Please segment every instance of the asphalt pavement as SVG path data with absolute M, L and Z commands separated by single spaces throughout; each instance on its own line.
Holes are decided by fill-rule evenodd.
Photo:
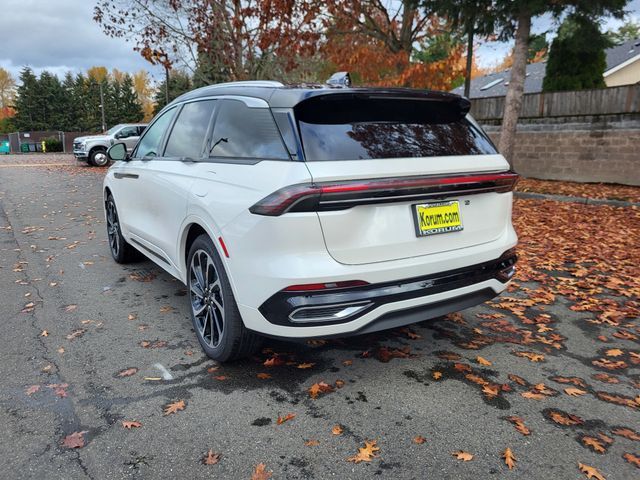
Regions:
M 104 170 L 85 166 L 64 155 L 0 157 L 0 477 L 9 479 L 228 478 L 249 479 L 259 463 L 276 478 L 304 479 L 423 478 L 466 479 L 491 478 L 563 479 L 585 478 L 577 463 L 595 467 L 606 479 L 640 479 L 640 469 L 622 456 L 628 452 L 640 456 L 640 436 L 614 434 L 623 428 L 640 431 L 640 404 L 632 404 L 640 392 L 639 364 L 628 361 L 628 368 L 615 371 L 595 368 L 592 362 L 602 348 L 595 338 L 602 333 L 588 321 L 591 313 L 569 310 L 569 300 L 559 296 L 545 311 L 554 318 L 560 347 L 537 342 L 523 346 L 510 337 L 515 320 L 509 311 L 486 305 L 393 332 L 306 344 L 268 340 L 256 358 L 221 366 L 204 356 L 191 328 L 185 286 L 147 260 L 123 267 L 110 259 L 103 217 L 101 187 Z M 638 339 L 611 337 L 605 348 L 638 353 Z M 348 462 L 368 440 L 379 446 L 370 462 Z M 616 375 L 617 383 L 597 382 L 592 375 L 602 373 Z M 501 456 L 508 447 L 517 460 L 511 471 Z M 585 443 L 584 436 L 595 438 L 606 451 L 601 454 Z M 515 429 L 513 417 L 520 417 L 530 432 L 527 436 Z M 628 402 L 603 401 L 595 392 L 607 392 Z M 473 345 L 475 330 L 481 330 L 491 341 Z M 320 381 L 328 385 L 313 399 L 308 390 Z M 220 456 L 213 465 L 202 463 L 209 449 Z M 165 415 L 166 406 L 183 401 L 184 409 Z M 474 455 L 470 461 L 461 461 L 451 454 L 460 450 Z M 545 360 L 516 356 L 514 352 L 541 354 Z M 496 313 L 507 323 L 486 325 Z M 583 392 L 574 396 L 564 392 L 572 386 Z M 280 425 L 277 418 L 296 414 Z M 572 378 L 574 383 L 563 383 L 556 378 Z M 126 429 L 122 422 L 140 423 Z

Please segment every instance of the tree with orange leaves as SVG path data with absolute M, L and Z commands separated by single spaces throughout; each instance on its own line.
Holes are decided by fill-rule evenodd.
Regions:
M 450 89 L 454 81 L 461 76 L 463 69 L 460 61 L 463 48 L 458 44 L 454 45 L 448 55 L 441 59 L 429 62 L 419 61 L 414 54 L 417 46 L 424 45 L 430 38 L 441 34 L 446 25 L 441 19 L 429 15 L 412 0 L 404 0 L 389 8 L 379 1 L 353 0 L 334 0 L 325 4 L 327 11 L 325 19 L 326 30 L 326 43 L 321 50 L 332 66 L 339 70 L 351 71 L 356 82 L 377 85 L 402 86 L 446 90 Z

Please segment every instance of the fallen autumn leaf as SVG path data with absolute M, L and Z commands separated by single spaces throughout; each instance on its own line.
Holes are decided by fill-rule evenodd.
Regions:
M 509 470 L 515 468 L 516 459 L 515 458 L 510 448 L 508 446 L 503 453 L 502 456 L 506 465 L 508 466 Z
M 581 463 L 578 463 L 579 470 L 584 473 L 587 477 L 589 479 L 595 478 L 597 480 L 606 480 L 604 476 L 595 468 Z
M 70 449 L 81 448 L 85 445 L 84 435 L 88 431 L 81 431 L 79 432 L 74 432 L 68 435 L 64 438 L 62 442 L 62 446 Z
M 371 441 L 365 440 L 365 446 L 358 449 L 358 453 L 353 456 L 348 458 L 347 461 L 356 463 L 365 462 L 370 462 L 374 458 L 378 456 L 376 452 L 380 450 L 380 448 L 376 446 L 377 441 Z
M 138 428 L 142 427 L 142 424 L 140 422 L 136 421 L 122 421 L 122 426 L 126 429 Z
M 458 459 L 465 462 L 470 461 L 474 458 L 474 455 L 469 453 L 470 452 L 460 451 L 462 450 L 454 452 L 451 454 Z
M 186 406 L 184 401 L 183 400 L 179 400 L 179 401 L 174 402 L 167 405 L 164 409 L 164 416 L 177 413 L 179 411 L 184 410 Z
M 207 453 L 202 460 L 202 463 L 206 465 L 213 465 L 218 464 L 220 460 L 221 454 L 217 453 L 214 453 L 212 449 L 209 449 Z

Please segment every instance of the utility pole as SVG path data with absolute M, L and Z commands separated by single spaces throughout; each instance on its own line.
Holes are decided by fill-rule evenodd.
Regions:
M 166 86 L 165 90 L 166 100 L 166 104 L 170 103 L 169 102 L 169 67 L 167 63 L 165 61 L 165 74 Z
M 102 82 L 99 83 L 100 97 L 100 106 L 101 110 L 102 126 L 102 133 L 106 132 L 105 117 L 104 100 Z
M 464 96 L 469 99 L 470 96 L 471 72 L 472 68 L 473 54 L 474 47 L 473 42 L 475 30 L 475 19 L 471 19 L 467 24 L 468 35 L 467 40 L 467 53 L 465 75 L 464 92 Z

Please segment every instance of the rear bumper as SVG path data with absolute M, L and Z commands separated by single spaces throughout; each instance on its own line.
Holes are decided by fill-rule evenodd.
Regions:
M 309 292 L 294 292 L 280 291 L 271 297 L 258 308 L 269 322 L 278 325 L 297 327 L 341 324 L 355 319 L 369 311 L 386 304 L 425 296 L 457 289 L 492 279 L 496 279 L 505 283 L 512 277 L 513 273 L 507 271 L 513 268 L 517 260 L 515 253 L 510 250 L 497 259 L 479 264 L 439 273 L 403 280 L 343 289 Z
M 348 335 L 358 335 L 396 328 L 439 317 L 454 312 L 466 309 L 485 302 L 500 294 L 488 287 L 483 289 L 464 294 L 459 296 L 411 308 L 386 313 L 357 331 L 351 333 Z
M 512 275 L 517 258 L 511 250 L 496 259 L 467 267 L 416 278 L 325 292 L 278 292 L 267 300 L 257 310 L 240 305 L 241 313 L 246 323 L 256 324 L 259 318 L 269 326 L 261 332 L 273 336 L 301 338 L 357 335 L 401 326 L 433 318 L 479 304 L 497 295 L 506 288 Z

